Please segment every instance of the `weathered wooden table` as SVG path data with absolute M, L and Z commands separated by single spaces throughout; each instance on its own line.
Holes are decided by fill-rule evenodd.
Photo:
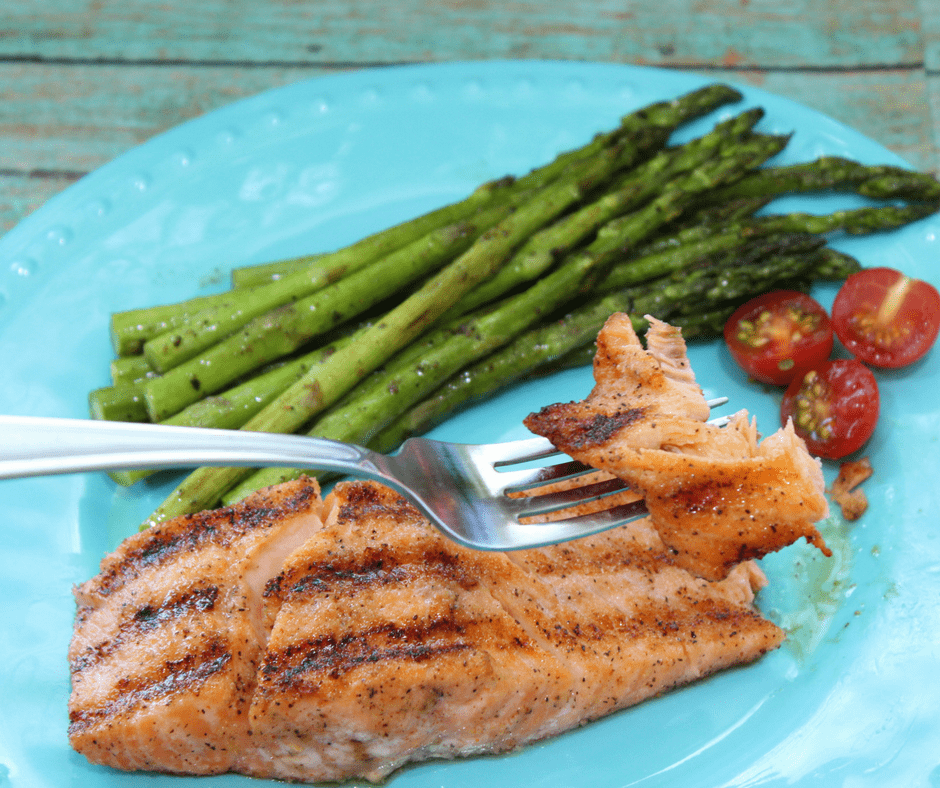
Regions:
M 179 123 L 265 89 L 334 72 L 406 63 L 511 58 L 617 62 L 679 68 L 758 86 L 806 104 L 860 130 L 923 170 L 937 169 L 940 102 L 940 0 L 691 0 L 661 0 L 655 4 L 615 0 L 473 0 L 312 0 L 308 1 L 205 0 L 201 3 L 136 0 L 57 0 L 52 3 L 6 1 L 0 11 L 0 230 L 5 231 L 60 190 L 135 145 Z

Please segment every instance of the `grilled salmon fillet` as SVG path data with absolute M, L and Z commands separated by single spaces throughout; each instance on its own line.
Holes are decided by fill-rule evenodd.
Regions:
M 304 479 L 262 492 L 231 508 L 180 518 L 133 536 L 102 562 L 101 573 L 76 590 L 79 607 L 71 650 L 70 741 L 93 762 L 120 768 L 196 774 L 232 771 L 260 777 L 312 782 L 365 778 L 376 782 L 410 761 L 502 752 L 557 734 L 723 668 L 752 661 L 782 643 L 783 632 L 756 612 L 753 595 L 766 581 L 754 563 L 742 562 L 721 582 L 704 581 L 683 570 L 646 519 L 566 545 L 503 554 L 472 551 L 443 538 L 400 494 L 373 482 L 342 483 L 321 503 L 314 483 Z
M 289 557 L 281 574 L 268 587 L 265 602 L 278 610 L 250 709 L 252 744 L 240 767 L 254 776 L 316 782 L 361 777 L 375 781 L 409 761 L 506 751 L 564 731 L 730 665 L 748 662 L 780 644 L 784 633 L 754 611 L 754 592 L 765 580 L 754 564 L 744 562 L 719 583 L 702 580 L 677 567 L 670 552 L 645 520 L 562 546 L 506 554 L 471 551 L 444 538 L 398 493 L 375 483 L 340 483 L 332 495 L 338 517 Z
M 595 386 L 585 401 L 553 404 L 526 418 L 526 426 L 574 458 L 619 477 L 644 498 L 656 529 L 681 566 L 708 580 L 722 579 L 741 561 L 766 555 L 802 538 L 830 554 L 815 524 L 829 513 L 821 467 L 789 424 L 760 442 L 754 422 L 740 411 L 725 428 L 707 424 L 709 409 L 688 362 L 685 344 L 678 330 L 651 317 L 646 349 L 640 342 L 627 315 L 615 314 L 608 320 L 598 337 L 594 366 Z
M 322 526 L 323 503 L 316 482 L 306 479 L 256 494 L 237 506 L 174 519 L 129 537 L 101 563 L 99 574 L 76 589 L 77 615 L 69 653 L 72 687 L 69 705 L 69 738 L 73 747 L 94 762 L 129 770 L 148 770 L 205 775 L 232 771 L 239 755 L 250 744 L 247 715 L 260 659 L 273 621 L 265 621 L 262 597 L 266 583 L 280 572 L 285 557 Z

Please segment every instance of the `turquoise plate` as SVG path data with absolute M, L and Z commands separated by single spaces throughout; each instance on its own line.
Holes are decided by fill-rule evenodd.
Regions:
M 108 313 L 223 289 L 231 266 L 331 248 L 461 196 L 489 177 L 522 172 L 612 126 L 627 110 L 694 89 L 709 80 L 701 76 L 625 66 L 542 62 L 488 62 L 368 70 L 303 82 L 227 107 L 160 136 L 78 182 L 0 240 L 0 357 L 3 366 L 2 413 L 84 417 L 86 391 L 108 383 Z M 509 756 L 423 764 L 398 772 L 389 782 L 398 788 L 483 786 L 854 786 L 940 786 L 940 528 L 940 459 L 940 350 L 910 368 L 879 375 L 884 413 L 868 449 L 876 474 L 864 487 L 872 505 L 863 519 L 851 526 L 834 518 L 823 526 L 836 555 L 830 561 L 798 544 L 764 562 L 772 584 L 758 599 L 763 610 L 791 632 L 787 644 L 752 666 L 727 672 Z M 0 786 L 247 786 L 258 783 L 237 776 L 191 779 L 121 773 L 90 765 L 68 747 L 66 705 L 69 689 L 66 655 L 73 615 L 72 586 L 95 573 L 98 562 L 160 502 L 177 476 L 129 490 L 117 488 L 103 473 L 2 483 L 0 538 Z M 850 129 L 789 101 L 745 86 L 745 104 L 766 107 L 765 131 L 796 132 L 781 161 L 800 161 L 830 152 L 869 162 L 901 163 L 896 156 Z M 491 441 L 520 436 L 522 417 L 542 404 L 584 396 L 591 384 L 588 371 L 578 370 L 519 386 L 498 400 L 464 412 L 437 430 L 439 437 Z M 894 233 L 837 242 L 868 265 L 890 265 L 940 285 L 937 266 L 940 219 L 932 218 Z M 748 384 L 716 341 L 692 347 L 692 363 L 708 395 L 721 393 L 755 414 L 764 433 L 777 428 L 777 394 Z M 779 206 L 822 211 L 854 202 L 844 197 L 781 200 Z M 686 129 L 683 136 L 699 133 L 737 106 Z M 819 299 L 831 303 L 832 289 L 821 289 Z

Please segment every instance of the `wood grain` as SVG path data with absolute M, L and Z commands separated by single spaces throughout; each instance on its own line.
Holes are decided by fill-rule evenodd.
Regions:
M 81 60 L 294 64 L 308 65 L 390 63 L 503 57 L 576 59 L 686 66 L 705 63 L 759 67 L 866 67 L 918 62 L 922 56 L 918 0 L 700 0 L 660 0 L 656 4 L 618 0 L 378 0 L 318 0 L 314 2 L 231 0 L 154 3 L 144 0 L 20 0 L 0 13 L 0 55 Z

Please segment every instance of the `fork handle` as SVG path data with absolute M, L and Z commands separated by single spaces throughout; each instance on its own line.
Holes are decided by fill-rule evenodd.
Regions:
M 78 419 L 14 416 L 0 416 L 0 479 L 103 470 L 152 469 L 209 466 L 277 466 L 304 467 L 383 478 L 372 462 L 375 454 L 361 447 L 321 438 L 259 432 Z

